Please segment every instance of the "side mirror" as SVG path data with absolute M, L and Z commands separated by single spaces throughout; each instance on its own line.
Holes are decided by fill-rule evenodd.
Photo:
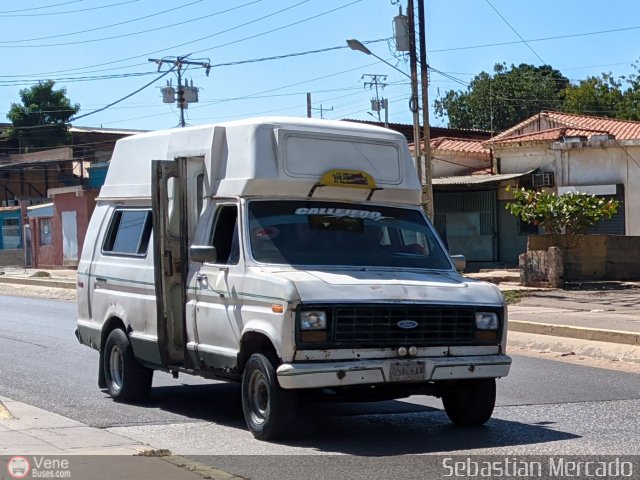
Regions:
M 452 258 L 455 267 L 458 272 L 462 272 L 465 270 L 466 266 L 466 259 L 464 255 L 451 255 L 451 260 Z
M 206 263 L 215 263 L 217 259 L 217 254 L 216 247 L 212 246 L 202 245 L 192 245 L 189 250 L 190 259 L 195 262 Z

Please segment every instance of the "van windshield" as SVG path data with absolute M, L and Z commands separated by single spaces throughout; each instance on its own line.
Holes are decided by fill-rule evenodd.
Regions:
M 419 268 L 448 270 L 452 268 L 447 255 L 438 242 L 432 229 L 421 212 L 415 209 L 318 201 L 251 201 L 248 206 L 249 220 L 249 242 L 253 258 L 258 262 L 296 265 L 361 266 Z

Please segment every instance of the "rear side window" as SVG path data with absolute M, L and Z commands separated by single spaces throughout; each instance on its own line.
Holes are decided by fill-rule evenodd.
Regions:
M 146 255 L 150 237 L 152 224 L 151 210 L 116 210 L 113 214 L 103 248 L 103 252 L 109 254 L 135 256 L 142 256 Z

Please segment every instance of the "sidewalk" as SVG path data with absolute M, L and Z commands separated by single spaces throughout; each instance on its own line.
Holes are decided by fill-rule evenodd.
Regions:
M 0 267 L 0 284 L 9 284 L 38 286 L 50 288 L 63 288 L 76 290 L 76 271 L 73 269 L 57 269 L 47 270 L 17 267 Z
M 497 270 L 466 274 L 471 278 L 496 283 L 510 301 L 509 310 L 509 346 L 565 355 L 588 356 L 606 360 L 631 362 L 640 364 L 640 282 L 594 282 L 571 289 L 534 288 L 521 286 L 519 282 L 519 273 L 514 270 Z
M 208 478 L 219 480 L 230 480 L 237 477 L 221 471 L 198 464 L 180 456 L 171 455 L 168 451 L 153 450 L 150 446 L 103 429 L 94 428 L 70 419 L 23 403 L 0 397 L 0 471 L 7 471 L 7 464 L 15 455 L 24 458 L 19 462 L 27 462 L 35 478 L 36 458 L 44 457 L 68 462 L 68 467 L 45 469 L 42 474 L 53 469 L 64 475 L 65 471 L 71 472 L 69 476 L 60 476 L 60 478 L 90 478 L 96 480 L 120 478 L 130 478 L 156 480 L 172 480 L 176 479 L 197 480 Z

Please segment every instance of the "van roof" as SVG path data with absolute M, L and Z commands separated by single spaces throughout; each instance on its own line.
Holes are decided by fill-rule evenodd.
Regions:
M 205 194 L 217 196 L 273 196 L 306 197 L 327 171 L 336 170 L 365 173 L 373 177 L 378 189 L 372 198 L 391 202 L 420 204 L 421 189 L 404 136 L 400 133 L 376 126 L 349 122 L 291 117 L 263 117 L 215 124 L 142 133 L 119 140 L 116 145 L 99 199 L 151 198 L 151 160 L 172 160 L 179 157 L 202 157 L 210 190 Z M 366 198 L 367 192 L 360 189 L 331 186 L 317 188 L 313 197 L 347 200 Z

